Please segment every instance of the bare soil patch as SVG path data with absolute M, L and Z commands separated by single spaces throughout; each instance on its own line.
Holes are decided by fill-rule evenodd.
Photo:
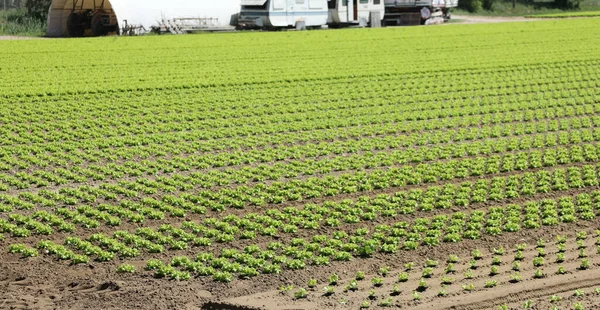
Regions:
M 355 259 L 349 262 L 336 262 L 324 267 L 307 266 L 306 270 L 297 271 L 285 270 L 280 275 L 261 275 L 250 280 L 237 279 L 227 284 L 213 282 L 210 277 L 202 277 L 180 282 L 153 278 L 151 273 L 143 271 L 144 261 L 128 261 L 136 266 L 139 272 L 131 275 L 116 274 L 115 270 L 121 261 L 72 266 L 43 255 L 34 259 L 23 259 L 17 254 L 0 253 L 0 308 L 55 309 L 94 308 L 98 305 L 112 309 L 141 309 L 150 305 L 156 309 L 357 309 L 367 297 L 370 289 L 376 289 L 376 297 L 369 308 L 378 308 L 378 303 L 391 296 L 396 307 L 416 309 L 443 309 L 452 305 L 457 309 L 488 309 L 502 303 L 516 304 L 526 299 L 544 298 L 553 294 L 571 294 L 576 288 L 585 288 L 591 298 L 594 288 L 600 285 L 599 275 L 600 255 L 596 253 L 593 229 L 599 224 L 595 221 L 578 223 L 577 229 L 567 224 L 500 235 L 496 237 L 486 236 L 478 240 L 468 240 L 455 244 L 444 244 L 431 248 L 423 246 L 415 251 L 400 251 L 394 255 L 378 253 L 369 258 Z M 422 293 L 422 301 L 413 302 L 411 293 L 417 286 L 426 257 L 439 261 L 431 278 L 426 279 L 430 287 Z M 515 243 L 528 243 L 521 271 L 524 280 L 520 283 L 509 283 Z M 532 279 L 534 268 L 531 263 L 536 254 L 535 243 L 540 238 L 547 240 L 544 272 L 548 276 L 542 279 Z M 456 272 L 450 275 L 456 282 L 447 286 L 449 295 L 443 298 L 435 296 L 441 288 L 440 278 L 445 275 L 446 259 L 452 253 L 461 258 L 460 263 L 455 264 Z M 553 261 L 556 254 L 554 239 L 557 234 L 569 236 L 564 267 L 570 272 L 565 275 L 554 275 L 559 265 Z M 574 237 L 576 231 L 587 231 L 586 248 L 592 268 L 588 270 L 577 270 L 579 263 Z M 402 283 L 400 295 L 390 295 L 393 286 L 406 261 L 415 263 L 408 282 Z M 499 276 L 488 277 L 491 264 L 491 248 L 505 247 Z M 477 269 L 473 270 L 473 280 L 465 280 L 463 274 L 467 270 L 472 250 L 478 248 L 484 254 Z M 294 300 L 293 293 L 305 285 L 309 279 L 318 279 L 318 285 L 306 299 Z M 341 277 L 333 296 L 323 296 L 322 289 L 331 273 L 336 273 Z M 359 269 L 367 275 L 359 284 L 359 291 L 343 293 L 343 286 L 348 284 Z M 374 287 L 370 281 L 384 265 L 391 268 L 381 287 Z M 484 281 L 497 278 L 499 287 L 484 289 Z M 477 288 L 472 292 L 463 292 L 460 285 L 473 282 Z M 294 289 L 283 294 L 277 290 L 282 285 L 293 285 Z

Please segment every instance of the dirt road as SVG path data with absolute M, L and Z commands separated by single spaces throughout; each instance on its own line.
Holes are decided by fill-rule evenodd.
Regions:
M 20 36 L 0 36 L 0 41 L 9 40 L 25 40 L 38 39 L 42 39 L 42 37 L 38 37 Z
M 451 19 L 460 20 L 455 23 L 467 24 L 486 23 L 514 22 L 533 21 L 536 19 L 528 19 L 523 17 L 517 16 L 503 16 L 499 17 L 485 16 L 480 16 L 458 15 L 453 14 Z

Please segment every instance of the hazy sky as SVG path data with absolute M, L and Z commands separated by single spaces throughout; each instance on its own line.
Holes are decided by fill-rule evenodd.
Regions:
M 241 0 L 195 0 L 202 4 L 202 8 L 206 13 L 205 15 L 208 17 L 217 17 L 223 22 L 228 22 L 228 17 L 240 11 L 240 6 Z
M 228 24 L 232 14 L 238 13 L 240 9 L 241 0 L 169 0 L 165 6 L 165 0 L 127 0 L 122 2 L 127 4 L 128 8 L 132 15 L 147 17 L 154 20 L 164 14 L 169 19 L 175 17 L 206 17 L 219 18 L 219 24 Z

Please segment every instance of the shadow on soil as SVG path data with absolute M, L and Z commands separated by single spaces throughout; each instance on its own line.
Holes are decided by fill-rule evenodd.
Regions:
M 201 309 L 204 310 L 260 310 L 261 308 L 233 305 L 224 303 L 220 303 L 210 302 L 205 304 L 204 304 Z

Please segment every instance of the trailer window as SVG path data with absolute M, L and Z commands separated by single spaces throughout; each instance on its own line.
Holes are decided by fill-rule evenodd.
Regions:
M 305 0 L 296 0 L 296 2 L 295 0 L 296 4 L 304 4 L 305 2 Z
M 379 5 L 381 2 L 381 0 L 373 0 L 373 4 L 375 5 Z
M 328 9 L 335 9 L 336 7 L 337 1 L 339 0 L 328 0 Z
M 348 0 L 342 0 L 342 6 L 348 6 Z
M 370 1 L 368 0 L 360 0 L 361 5 L 362 4 L 367 3 Z

